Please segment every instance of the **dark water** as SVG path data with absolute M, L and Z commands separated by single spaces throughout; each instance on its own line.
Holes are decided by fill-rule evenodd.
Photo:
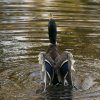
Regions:
M 100 0 L 0 0 L 0 100 L 100 100 Z M 41 89 L 40 82 L 40 77 L 39 73 L 40 69 L 38 63 L 38 56 L 39 52 L 44 51 L 47 49 L 49 43 L 48 39 L 47 30 L 47 26 L 50 13 L 52 13 L 54 18 L 55 18 L 57 23 L 58 28 L 58 39 L 57 37 L 58 46 L 61 51 L 67 50 L 73 53 L 76 62 L 74 66 L 76 70 L 75 84 L 77 84 L 78 90 L 60 87 L 56 88 L 56 87 L 51 88 L 45 95 L 41 95 L 41 93 L 35 93 L 40 87 Z

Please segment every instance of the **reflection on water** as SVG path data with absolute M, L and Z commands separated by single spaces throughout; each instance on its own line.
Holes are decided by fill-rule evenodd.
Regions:
M 25 99 L 30 100 L 56 100 L 54 99 L 61 100 L 95 100 L 99 100 L 100 96 L 100 39 L 100 0 L 61 0 L 42 0 L 44 1 L 38 0 L 0 0 L 0 100 L 17 100 L 15 99 L 21 100 Z M 38 63 L 38 56 L 39 52 L 44 51 L 47 49 L 49 42 L 48 40 L 47 27 L 50 12 L 52 13 L 54 18 L 56 19 L 58 32 L 58 36 L 57 40 L 59 49 L 62 51 L 67 50 L 73 53 L 74 57 L 76 61 L 75 66 L 76 71 L 74 79 L 74 83 L 79 90 L 72 90 L 67 87 L 54 87 L 49 89 L 45 95 L 41 94 L 40 78 L 39 73 L 40 69 Z M 39 93 L 35 92 L 40 89 Z
M 64 100 L 65 99 L 72 100 L 73 97 L 72 93 L 72 89 L 67 87 L 61 87 L 63 86 L 59 87 L 50 87 L 47 92 L 45 98 L 47 100 L 55 100 L 55 99 L 59 100 L 63 99 Z

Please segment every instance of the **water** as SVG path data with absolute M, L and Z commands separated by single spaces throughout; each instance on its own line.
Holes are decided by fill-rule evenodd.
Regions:
M 54 99 L 61 100 L 100 100 L 100 0 L 0 0 L 0 100 L 56 100 Z M 38 64 L 38 56 L 39 52 L 44 51 L 48 48 L 49 40 L 48 42 L 47 26 L 50 13 L 52 13 L 54 18 L 56 19 L 58 30 L 57 40 L 58 46 L 61 51 L 67 50 L 73 53 L 76 63 L 75 62 L 76 76 L 74 82 L 78 89 L 74 89 L 72 90 L 67 87 L 57 87 L 59 88 L 54 87 L 49 89 L 47 93 L 43 95 L 40 91 L 41 87 L 40 82 L 40 76 L 39 74 L 40 68 Z

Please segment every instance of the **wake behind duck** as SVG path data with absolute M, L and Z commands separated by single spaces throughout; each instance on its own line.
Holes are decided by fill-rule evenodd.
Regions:
M 50 44 L 48 47 L 48 50 L 45 52 L 40 52 L 39 57 L 39 63 L 41 66 L 41 78 L 45 86 L 44 85 L 44 90 L 46 89 L 48 85 L 60 85 L 60 84 L 64 86 L 66 85 L 73 86 L 71 71 L 72 70 L 74 70 L 73 66 L 75 61 L 74 60 L 73 56 L 70 52 L 66 51 L 65 51 L 61 53 L 59 51 L 56 44 L 57 30 L 56 24 L 54 19 L 51 18 L 49 21 L 48 26 L 48 32 Z

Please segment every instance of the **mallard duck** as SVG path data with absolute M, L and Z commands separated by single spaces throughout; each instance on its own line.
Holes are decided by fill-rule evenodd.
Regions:
M 48 26 L 48 32 L 50 44 L 48 47 L 47 51 L 45 52 L 40 52 L 39 57 L 39 63 L 41 66 L 41 78 L 43 81 L 43 82 L 45 85 L 44 89 L 46 89 L 47 85 L 57 85 L 61 84 L 65 86 L 65 85 L 69 84 L 67 85 L 73 86 L 73 84 L 71 76 L 71 69 L 74 70 L 73 66 L 74 62 L 73 56 L 70 52 L 66 51 L 65 51 L 61 53 L 59 51 L 57 47 L 56 39 L 57 35 L 57 29 L 55 20 L 52 17 L 49 21 Z

